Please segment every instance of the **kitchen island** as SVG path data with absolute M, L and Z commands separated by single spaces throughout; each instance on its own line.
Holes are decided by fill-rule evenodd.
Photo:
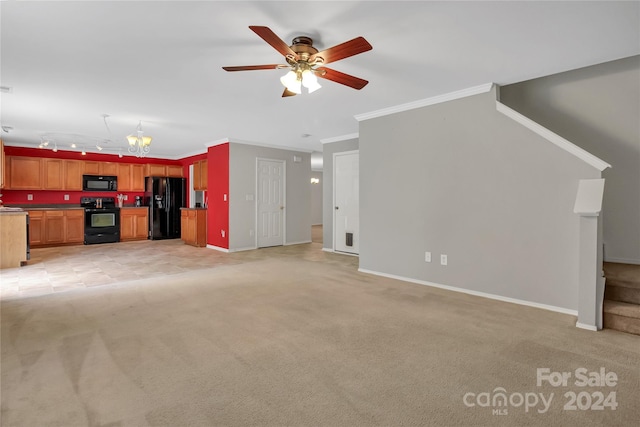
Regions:
M 0 207 L 0 268 L 9 268 L 20 267 L 22 263 L 28 261 L 27 222 L 27 212 L 17 208 Z

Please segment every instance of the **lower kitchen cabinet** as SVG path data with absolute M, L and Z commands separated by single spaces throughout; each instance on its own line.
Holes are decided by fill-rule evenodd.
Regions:
M 29 210 L 29 243 L 31 247 L 46 246 L 52 246 L 70 244 L 79 244 L 83 243 L 84 237 L 84 210 L 80 209 L 57 209 L 53 210 Z
M 199 247 L 206 247 L 206 218 L 207 210 L 204 209 L 181 208 L 181 239 L 187 244 Z
M 148 238 L 148 222 L 149 214 L 148 207 L 133 207 L 129 208 L 120 208 L 120 241 L 143 240 Z

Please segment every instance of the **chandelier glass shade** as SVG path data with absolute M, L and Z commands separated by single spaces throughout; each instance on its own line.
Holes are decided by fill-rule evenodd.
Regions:
M 309 67 L 296 67 L 296 69 L 290 71 L 280 78 L 281 83 L 290 91 L 296 94 L 302 94 L 302 87 L 304 87 L 311 93 L 321 88 L 314 70 Z
M 141 122 L 139 122 L 135 133 L 125 137 L 129 145 L 128 149 L 129 153 L 136 155 L 136 157 L 143 157 L 150 152 L 150 148 L 152 137 L 144 135 L 141 126 Z

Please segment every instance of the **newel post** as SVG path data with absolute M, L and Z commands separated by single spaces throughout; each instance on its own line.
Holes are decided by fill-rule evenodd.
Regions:
M 602 310 L 604 295 L 603 258 L 602 247 L 602 231 L 600 213 L 602 209 L 602 203 L 605 179 L 580 179 L 573 213 L 580 215 L 579 245 L 578 314 L 577 327 L 594 331 L 602 329 Z

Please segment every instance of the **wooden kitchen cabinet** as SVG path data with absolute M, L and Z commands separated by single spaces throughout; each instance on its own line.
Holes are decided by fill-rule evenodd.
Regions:
M 206 209 L 201 209 L 183 208 L 181 211 L 181 239 L 187 244 L 198 247 L 206 247 L 206 216 L 207 212 Z
M 145 165 L 141 164 L 133 164 L 119 163 L 117 172 L 118 182 L 118 191 L 130 191 L 143 192 L 144 190 Z
M 26 223 L 27 213 L 23 211 L 21 212 L 0 212 L 0 268 L 12 268 L 19 267 L 22 263 L 27 261 L 27 234 Z
M 207 190 L 208 168 L 208 164 L 207 160 L 202 160 L 194 162 L 193 175 L 193 190 L 200 191 Z
M 167 172 L 166 176 L 171 177 L 179 177 L 179 178 L 183 177 L 183 167 L 180 165 L 167 165 L 166 168 L 166 172 Z
M 61 244 L 65 242 L 64 217 L 64 211 L 60 210 L 54 210 L 50 211 L 45 211 L 45 244 Z
M 183 177 L 183 169 L 181 165 L 173 165 L 151 164 L 147 164 L 145 176 L 175 177 Z
M 7 179 L 7 189 L 24 190 L 38 190 L 43 188 L 42 165 L 42 159 L 38 158 L 17 156 L 7 156 L 6 159 L 7 172 L 5 176 Z
M 165 165 L 153 164 L 147 164 L 146 167 L 146 172 L 145 176 L 163 176 L 161 177 L 167 176 L 166 173 L 166 167 Z
M 84 243 L 84 210 L 79 209 L 77 210 L 68 210 L 64 211 L 65 215 L 65 243 Z
M 57 209 L 53 210 L 29 210 L 29 242 L 32 247 L 45 246 L 52 246 L 70 244 L 79 244 L 84 242 L 84 209 Z
M 148 219 L 149 213 L 147 207 L 133 207 L 131 208 L 124 208 L 120 209 L 120 241 L 140 240 L 148 239 Z
M 90 175 L 98 175 L 113 176 L 117 176 L 118 170 L 118 163 L 107 162 L 89 161 L 84 161 L 83 174 Z
M 20 156 L 6 156 L 9 164 L 7 171 L 9 175 L 6 184 L 7 189 L 18 190 L 61 190 L 82 191 L 82 186 L 83 162 L 76 160 L 68 160 L 48 158 L 22 157 Z
M 35 246 L 44 245 L 45 239 L 45 228 L 44 215 L 45 211 L 28 211 L 29 219 L 29 242 L 31 247 Z
M 65 190 L 78 191 L 82 191 L 82 185 L 83 165 L 81 161 L 77 160 L 63 160 L 63 187 Z
M 64 164 L 62 159 L 43 158 L 41 161 L 43 169 L 43 190 L 62 190 L 64 186 Z

